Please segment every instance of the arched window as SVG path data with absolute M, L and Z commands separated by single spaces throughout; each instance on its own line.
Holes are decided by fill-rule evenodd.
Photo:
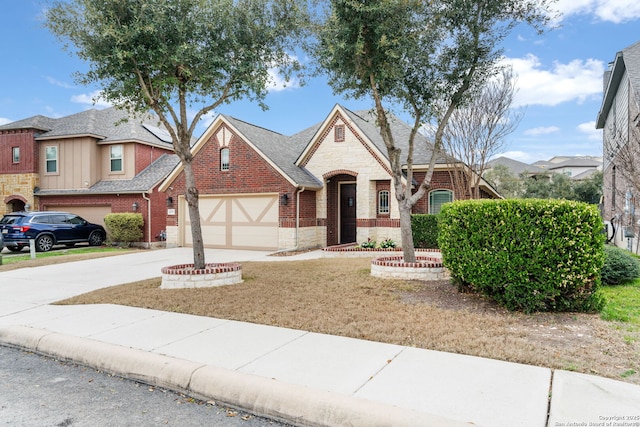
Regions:
M 435 214 L 439 213 L 443 204 L 448 203 L 453 201 L 453 192 L 450 190 L 434 190 L 429 193 L 429 214 Z
M 220 151 L 220 169 L 221 171 L 225 171 L 229 170 L 229 148 L 222 148 Z

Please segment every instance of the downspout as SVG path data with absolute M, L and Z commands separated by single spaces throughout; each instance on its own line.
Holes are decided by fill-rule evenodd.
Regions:
M 150 198 L 146 196 L 146 192 L 145 194 L 143 191 L 142 196 L 147 202 L 147 206 L 148 230 L 148 237 L 147 242 L 148 246 L 147 250 L 151 248 L 151 202 Z

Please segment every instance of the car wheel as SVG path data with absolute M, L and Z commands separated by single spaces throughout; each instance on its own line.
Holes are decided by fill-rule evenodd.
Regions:
M 46 252 L 52 249 L 52 248 L 54 244 L 54 240 L 52 236 L 48 234 L 43 234 L 45 235 L 41 235 L 36 239 L 35 244 L 36 250 L 40 252 Z
M 102 245 L 103 239 L 103 235 L 99 232 L 95 231 L 91 233 L 91 234 L 88 241 L 91 246 L 98 246 Z

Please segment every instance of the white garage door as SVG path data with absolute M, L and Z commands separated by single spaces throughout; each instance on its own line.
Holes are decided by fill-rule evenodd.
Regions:
M 106 215 L 111 213 L 111 206 L 95 206 L 61 205 L 53 206 L 49 204 L 45 210 L 54 211 L 52 210 L 69 212 L 80 216 L 90 222 L 104 226 L 104 218 Z
M 273 250 L 278 248 L 278 194 L 262 195 L 240 195 L 216 196 L 200 195 L 199 200 L 199 205 L 204 246 L 214 248 L 253 249 L 260 250 Z M 180 197 L 180 207 L 181 241 L 184 246 L 192 246 L 191 226 L 188 211 L 184 197 Z

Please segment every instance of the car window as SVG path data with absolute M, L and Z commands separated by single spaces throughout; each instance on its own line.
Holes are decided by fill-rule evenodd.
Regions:
M 13 224 L 20 224 L 22 221 L 24 217 L 23 216 L 15 215 L 6 215 L 0 220 L 0 224 L 8 224 L 6 225 Z
M 39 216 L 35 216 L 31 219 L 31 223 L 50 223 L 50 216 L 48 215 L 37 215 Z
M 67 223 L 67 219 L 66 215 L 62 214 L 54 214 L 56 215 L 51 215 L 52 223 L 59 224 L 63 224 Z
M 67 217 L 67 221 L 72 224 L 82 224 L 85 222 L 84 219 L 76 215 L 68 215 Z

